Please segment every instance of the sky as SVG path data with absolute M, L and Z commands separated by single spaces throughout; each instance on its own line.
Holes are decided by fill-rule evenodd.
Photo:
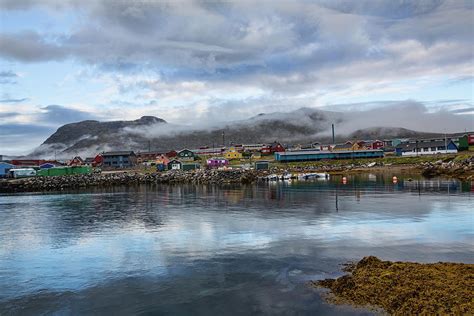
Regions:
M 0 154 L 24 154 L 40 144 L 61 125 L 86 119 L 107 120 L 131 120 L 146 115 L 156 116 L 177 124 L 196 125 L 245 119 L 259 113 L 286 112 L 305 107 L 337 111 L 357 111 L 389 106 L 407 112 L 407 104 L 415 104 L 428 113 L 447 112 L 461 116 L 474 114 L 473 80 L 474 60 L 474 1 L 323 0 L 319 1 L 169 1 L 158 1 L 0 0 Z M 474 129 L 474 121 L 472 126 L 462 126 L 459 130 Z

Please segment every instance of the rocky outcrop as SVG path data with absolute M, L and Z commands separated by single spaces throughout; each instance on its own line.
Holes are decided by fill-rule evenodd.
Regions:
M 426 177 L 444 176 L 448 176 L 455 177 L 462 179 L 472 179 L 474 172 L 474 156 L 472 156 L 467 158 L 459 160 L 453 160 L 447 161 L 439 160 L 435 162 L 425 162 L 420 164 L 422 171 L 422 175 Z

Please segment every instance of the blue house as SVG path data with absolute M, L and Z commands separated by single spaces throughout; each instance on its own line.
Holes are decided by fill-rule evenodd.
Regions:
M 103 166 L 105 167 L 122 168 L 133 167 L 136 163 L 137 159 L 135 153 L 132 151 L 118 151 L 114 152 L 105 152 L 100 155 L 103 157 Z
M 11 164 L 4 162 L 0 162 L 0 178 L 2 177 L 6 177 L 8 174 L 9 170 L 15 168 L 15 166 Z

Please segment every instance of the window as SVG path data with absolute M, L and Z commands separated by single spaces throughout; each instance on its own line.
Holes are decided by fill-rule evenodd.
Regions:
M 438 150 L 445 150 L 445 147 L 443 146 L 438 146 Z
M 436 147 L 431 147 L 431 151 L 436 151 Z
M 423 148 L 424 153 L 425 152 L 429 151 L 429 148 Z

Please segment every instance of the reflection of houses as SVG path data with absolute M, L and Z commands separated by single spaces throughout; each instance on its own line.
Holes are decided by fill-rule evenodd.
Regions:
M 194 161 L 195 157 L 195 153 L 188 149 L 183 149 L 177 153 L 177 159 L 179 159 L 183 161 Z
M 100 155 L 103 157 L 103 166 L 107 167 L 120 168 L 131 167 L 135 165 L 136 163 L 136 156 L 134 152 L 132 151 L 116 151 L 114 152 L 105 152 Z
M 237 159 L 241 159 L 242 157 L 242 153 L 238 151 L 237 151 L 235 147 L 230 147 L 224 154 L 224 158 L 229 159 L 227 160 Z
M 400 156 L 413 156 L 422 155 L 443 154 L 458 153 L 458 148 L 452 140 L 418 140 L 420 141 L 415 141 L 403 143 L 399 144 L 396 148 L 396 154 Z

